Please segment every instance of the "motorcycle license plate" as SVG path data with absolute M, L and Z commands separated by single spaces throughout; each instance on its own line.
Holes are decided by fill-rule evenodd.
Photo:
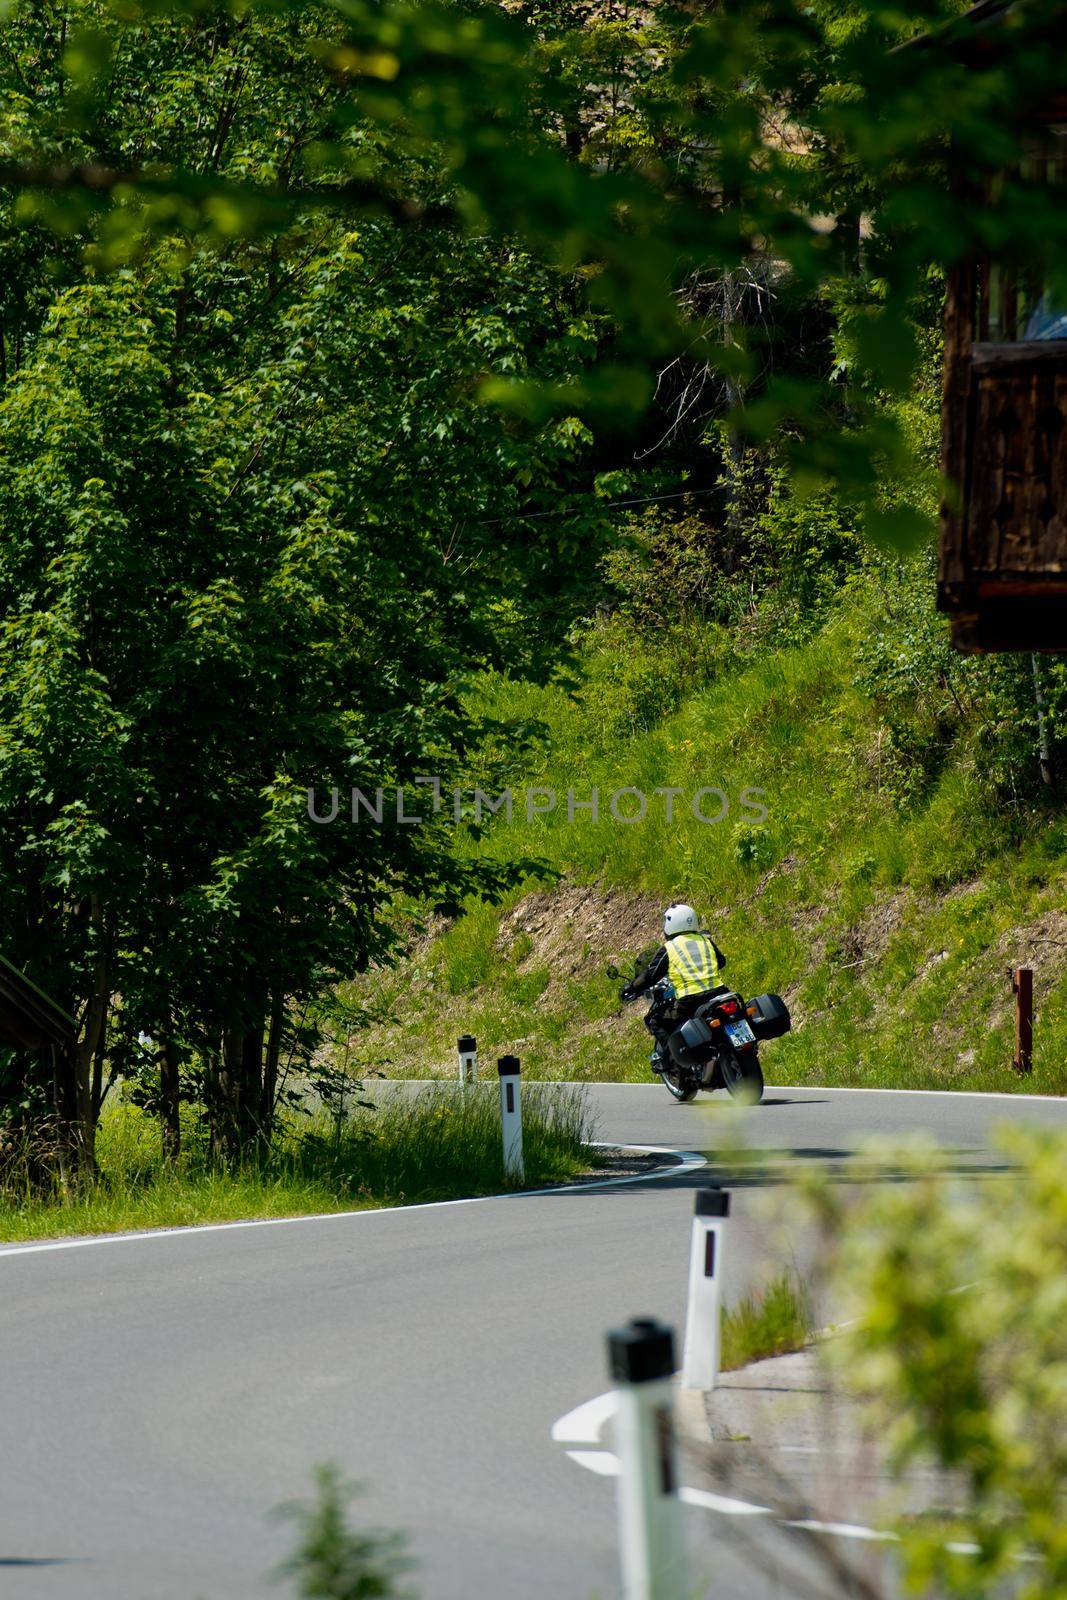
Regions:
M 739 1047 L 748 1045 L 755 1042 L 755 1036 L 749 1024 L 745 1019 L 725 1024 L 727 1034 L 732 1044 Z

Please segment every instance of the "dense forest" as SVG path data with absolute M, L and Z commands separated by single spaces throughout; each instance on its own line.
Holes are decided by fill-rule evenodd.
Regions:
M 857 979 L 843 938 L 892 895 L 978 884 L 985 926 L 959 959 L 997 947 L 1024 889 L 1031 921 L 1061 869 L 1067 678 L 1053 659 L 957 657 L 932 602 L 944 268 L 969 250 L 1008 249 L 1056 290 L 1066 210 L 1019 165 L 993 215 L 947 184 L 949 131 L 970 170 L 1016 169 L 1016 115 L 1056 68 L 1021 28 L 997 68 L 977 76 L 908 41 L 946 22 L 944 7 L 679 3 L 195 6 L 20 0 L 0 24 L 0 612 L 0 946 L 78 1025 L 71 1049 L 0 1052 L 0 1109 L 8 1140 L 31 1134 L 40 1173 L 90 1171 L 101 1108 L 120 1093 L 158 1115 L 166 1155 L 176 1157 L 193 1106 L 220 1161 L 266 1151 L 291 1063 L 378 1066 L 389 1016 L 508 979 L 527 1009 L 548 983 L 500 919 L 553 876 L 638 895 L 700 893 L 748 947 L 751 974 L 781 986 L 809 967 L 808 1009 Z M 466 792 L 548 779 L 555 783 L 755 785 L 771 794 L 766 826 L 731 819 L 726 829 L 525 831 L 445 808 L 418 827 L 315 825 L 307 794 L 391 791 L 430 777 Z M 947 943 L 932 901 L 908 917 L 885 993 Z M 849 1037 L 878 1036 L 861 1077 L 915 1049 L 862 992 L 849 1011 Z M 562 1000 L 555 1041 L 608 1011 L 586 971 Z M 846 905 L 810 963 L 796 906 Z M 444 936 L 466 975 L 425 964 L 425 928 Z M 380 977 L 415 939 L 415 980 Z M 999 887 L 978 883 L 991 859 L 1023 865 Z M 620 948 L 625 915 L 595 945 Z

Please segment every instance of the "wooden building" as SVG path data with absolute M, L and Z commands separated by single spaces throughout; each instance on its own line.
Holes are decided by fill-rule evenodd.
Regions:
M 937 606 L 951 618 L 953 644 L 962 651 L 1067 651 L 1067 305 L 1056 306 L 1038 275 L 1013 261 L 969 260 L 954 267 L 947 280 L 941 469 L 952 488 L 941 507 Z M 1002 56 L 1006 29 L 1033 29 L 1059 60 L 1067 61 L 1067 5 L 1033 11 L 1025 0 L 985 0 L 941 34 L 923 39 L 919 47 L 946 52 L 971 70 L 981 71 Z M 1067 205 L 1067 69 L 1064 92 L 1029 108 L 1020 133 L 1030 180 L 1063 185 Z M 977 205 L 996 205 L 996 174 L 956 171 L 957 189 Z

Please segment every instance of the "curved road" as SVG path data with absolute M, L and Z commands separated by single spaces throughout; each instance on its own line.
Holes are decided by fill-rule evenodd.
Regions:
M 267 1516 L 272 1505 L 306 1493 L 311 1465 L 329 1459 L 367 1485 L 359 1520 L 408 1530 L 419 1562 L 416 1583 L 425 1600 L 522 1600 L 526 1597 L 608 1597 L 617 1592 L 613 1484 L 577 1468 L 549 1438 L 555 1418 L 605 1389 L 603 1331 L 637 1313 L 681 1322 L 695 1172 L 649 1183 L 270 1224 L 189 1230 L 72 1245 L 0 1248 L 0 1410 L 6 1435 L 0 1475 L 0 1570 L 5 1594 L 22 1600 L 247 1600 L 279 1592 L 264 1577 L 292 1545 L 292 1531 Z M 767 1103 L 744 1117 L 749 1145 L 768 1152 L 768 1180 L 796 1161 L 833 1162 L 867 1133 L 932 1132 L 966 1164 L 984 1165 L 991 1128 L 1022 1119 L 1067 1129 L 1067 1100 L 769 1088 Z M 704 1150 L 711 1161 L 723 1122 L 714 1110 L 674 1106 L 659 1086 L 604 1085 L 592 1090 L 603 1140 Z M 762 1240 L 752 1216 L 758 1180 L 737 1198 L 727 1258 L 727 1297 L 757 1269 Z M 778 1594 L 723 1570 L 719 1596 Z

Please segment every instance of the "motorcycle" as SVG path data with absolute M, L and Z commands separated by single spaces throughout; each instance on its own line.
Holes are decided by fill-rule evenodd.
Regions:
M 665 978 L 647 990 L 651 1003 L 644 1017 L 645 1027 L 658 1039 L 652 1060 L 662 1062 L 656 1072 L 673 1098 L 682 1103 L 691 1102 L 699 1091 L 725 1088 L 732 1098 L 755 1105 L 763 1098 L 764 1082 L 758 1047 L 764 1040 L 779 1037 L 792 1028 L 788 1009 L 779 995 L 763 994 L 746 1002 L 739 993 L 723 987 L 713 990 L 692 1015 L 673 1030 L 667 1040 L 668 1059 L 664 1060 L 658 1040 L 663 1013 L 674 998 L 673 985 Z M 625 987 L 620 996 L 626 1003 L 637 998 Z M 609 976 L 619 976 L 613 968 Z M 641 970 L 640 959 L 634 969 Z

